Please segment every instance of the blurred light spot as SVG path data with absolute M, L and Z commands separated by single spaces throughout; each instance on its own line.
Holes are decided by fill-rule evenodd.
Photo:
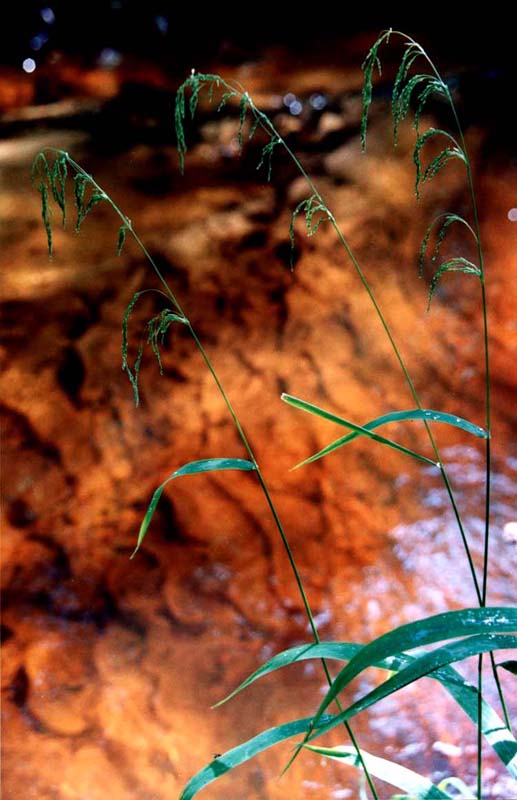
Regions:
M 310 104 L 312 108 L 318 111 L 322 110 L 327 104 L 327 99 L 323 94 L 319 93 L 313 93 L 310 98 Z
M 517 208 L 511 208 L 508 212 L 508 219 L 512 222 L 513 222 L 517 221 Z
M 104 48 L 99 55 L 98 59 L 98 63 L 101 67 L 108 68 L 114 68 L 120 65 L 122 60 L 122 56 L 120 52 L 111 48 Z
M 43 45 L 47 43 L 49 36 L 45 33 L 39 33 L 31 39 L 30 43 L 31 49 L 36 50 L 34 51 L 39 51 Z
M 23 61 L 22 66 L 23 70 L 27 73 L 31 73 L 35 71 L 36 67 L 36 63 L 34 59 L 30 58 L 27 58 Z
M 48 24 L 48 25 L 52 25 L 55 21 L 55 15 L 53 10 L 49 7 L 45 7 L 40 10 L 40 15 L 44 22 Z
M 451 743 L 438 740 L 433 743 L 432 748 L 434 751 L 442 754 L 449 757 L 457 757 L 463 754 L 462 748 L 455 745 Z
M 158 29 L 162 34 L 166 34 L 168 30 L 169 24 L 168 18 L 162 15 L 155 16 L 155 24 Z
M 517 521 L 512 521 L 505 524 L 503 530 L 503 538 L 505 542 L 517 544 Z
M 289 105 L 289 109 L 290 113 L 296 116 L 300 114 L 303 108 L 302 104 L 299 100 L 295 100 Z
M 283 105 L 289 108 L 293 102 L 294 103 L 297 99 L 296 96 L 292 93 L 287 93 L 283 98 Z

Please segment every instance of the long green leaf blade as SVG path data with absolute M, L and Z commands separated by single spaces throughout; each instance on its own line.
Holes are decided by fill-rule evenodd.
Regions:
M 451 666 L 444 666 L 431 672 L 428 677 L 441 683 L 444 688 L 454 699 L 473 722 L 477 725 L 479 705 L 481 703 L 481 728 L 484 736 L 513 777 L 517 778 L 517 741 L 494 710 L 484 699 L 479 697 L 479 690 L 467 681 Z M 227 697 L 218 703 L 215 707 L 220 706 L 257 680 L 279 669 L 292 664 L 311 659 L 331 659 L 349 661 L 365 646 L 356 643 L 340 642 L 324 642 L 319 644 L 313 643 L 293 647 L 274 656 L 253 673 Z M 404 653 L 387 658 L 375 663 L 375 667 L 392 671 L 398 671 L 413 663 L 415 656 Z M 501 667 L 513 662 L 504 662 Z
M 416 452 L 380 435 L 374 433 L 366 426 L 361 426 L 344 419 L 325 410 L 317 406 L 290 395 L 283 393 L 280 398 L 289 405 L 338 424 L 348 428 L 356 432 L 356 435 L 363 435 L 389 447 L 412 457 L 425 463 L 437 466 L 436 462 Z
M 166 486 L 170 481 L 181 476 L 197 474 L 213 471 L 230 470 L 232 469 L 244 471 L 251 471 L 256 469 L 256 466 L 250 461 L 242 459 L 215 458 L 190 462 L 184 465 L 169 476 L 155 491 L 141 525 L 139 533 L 136 547 L 130 558 L 133 558 L 138 551 L 144 539 L 156 509 L 157 505 Z
M 374 419 L 363 425 L 365 429 L 372 430 L 389 423 L 410 420 L 425 420 L 429 422 L 441 422 L 463 430 L 479 438 L 488 439 L 488 433 L 482 428 L 466 420 L 455 415 L 428 409 L 415 409 L 402 412 L 392 412 Z M 356 439 L 363 434 L 355 431 L 336 440 L 315 454 L 296 465 L 295 469 L 315 461 Z
M 280 742 L 299 734 L 307 732 L 312 724 L 313 718 L 309 717 L 283 724 L 267 730 L 218 757 L 192 777 L 181 793 L 179 800 L 190 800 L 203 788 L 210 783 L 241 764 L 249 760 L 259 753 Z M 331 718 L 327 716 L 321 721 L 327 723 Z
M 409 650 L 444 640 L 482 633 L 507 633 L 517 631 L 517 608 L 497 607 L 483 607 L 447 612 L 403 625 L 377 638 L 365 646 L 336 677 L 317 714 L 316 719 L 351 680 L 366 668 L 387 657 Z
M 318 729 L 317 733 L 310 737 L 312 739 L 325 733 L 337 725 L 415 681 L 439 668 L 454 662 L 482 653 L 508 648 L 517 647 L 517 637 L 506 634 L 490 634 L 484 633 L 470 636 L 425 653 L 415 658 L 413 662 L 344 710 L 325 726 Z M 323 708 L 327 706 L 325 698 Z M 318 714 L 314 720 L 319 721 Z
M 361 749 L 361 754 L 365 765 L 371 775 L 384 781 L 408 793 L 412 800 L 451 800 L 451 795 L 442 791 L 426 778 L 411 770 L 386 759 L 375 756 Z M 353 747 L 345 746 L 329 748 L 306 745 L 306 748 L 318 754 L 331 758 L 361 769 L 361 763 Z

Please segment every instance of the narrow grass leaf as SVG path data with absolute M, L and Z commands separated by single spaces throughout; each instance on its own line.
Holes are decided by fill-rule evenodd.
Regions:
M 267 730 L 247 741 L 219 756 L 193 776 L 181 792 L 179 800 L 191 800 L 199 791 L 212 782 L 267 749 L 294 736 L 305 733 L 310 729 L 313 720 L 312 716 L 283 724 Z M 330 717 L 323 717 L 321 722 L 328 722 Z
M 437 466 L 436 462 L 391 440 L 374 433 L 368 427 L 358 425 L 338 416 L 324 410 L 317 406 L 287 394 L 283 393 L 280 398 L 289 405 L 346 427 L 356 432 L 356 436 L 363 435 L 389 447 L 412 457 L 425 463 Z
M 481 706 L 481 727 L 483 735 L 512 775 L 517 778 L 517 741 L 491 706 L 479 694 L 478 688 L 467 681 L 451 666 L 442 666 L 427 676 L 439 682 L 474 723 L 478 725 L 478 713 Z M 345 642 L 324 642 L 319 644 L 313 643 L 297 646 L 277 654 L 260 667 L 244 681 L 227 697 L 213 707 L 222 705 L 257 680 L 281 668 L 310 659 L 330 659 L 348 661 L 363 649 L 365 645 Z M 416 656 L 404 652 L 375 662 L 374 667 L 393 672 L 397 672 L 414 663 Z M 503 662 L 511 664 L 516 662 Z
M 217 708 L 223 705 L 257 680 L 277 670 L 302 661 L 313 659 L 332 659 L 348 661 L 364 646 L 359 644 L 335 642 L 319 643 L 313 643 L 297 646 L 281 652 L 271 658 L 255 671 L 227 696 L 212 707 Z M 386 668 L 391 670 L 391 666 Z
M 506 634 L 481 633 L 448 644 L 416 657 L 413 662 L 341 712 L 327 726 L 318 729 L 317 737 L 383 699 L 441 667 L 462 660 L 471 656 L 506 648 L 517 648 L 517 637 Z M 326 697 L 319 710 L 325 709 L 327 706 Z M 319 711 L 314 720 L 319 723 Z
M 411 770 L 386 759 L 375 756 L 361 749 L 361 754 L 366 768 L 372 776 L 380 779 L 408 793 L 412 800 L 451 800 L 451 795 L 438 788 L 430 780 Z M 354 748 L 350 746 L 341 746 L 329 748 L 305 745 L 306 749 L 318 754 L 355 767 L 362 770 L 361 762 Z
M 256 469 L 256 466 L 250 461 L 242 459 L 226 458 L 212 458 L 189 462 L 170 475 L 155 491 L 141 525 L 135 550 L 132 554 L 131 559 L 135 556 L 143 541 L 155 512 L 157 505 L 166 486 L 169 482 L 181 476 L 198 474 L 213 471 L 230 470 L 251 471 Z
M 488 439 L 488 433 L 482 428 L 455 415 L 427 409 L 415 409 L 410 411 L 400 412 L 394 412 L 384 415 L 364 424 L 365 429 L 372 430 L 389 423 L 410 420 L 425 420 L 429 422 L 441 422 L 461 429 L 479 438 Z M 296 465 L 293 469 L 299 468 L 315 461 L 358 438 L 363 433 L 355 431 L 336 440 L 315 454 Z
M 482 608 L 468 608 L 436 615 L 403 625 L 375 639 L 364 647 L 335 678 L 316 715 L 316 720 L 343 689 L 359 674 L 366 668 L 387 657 L 443 640 L 484 633 L 505 634 L 517 630 L 517 608 L 497 607 L 484 607 Z

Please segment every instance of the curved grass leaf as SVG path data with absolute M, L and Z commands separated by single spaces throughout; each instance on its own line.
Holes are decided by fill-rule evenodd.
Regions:
M 370 430 L 374 429 L 391 422 L 398 422 L 408 420 L 426 420 L 430 422 L 441 422 L 461 429 L 479 438 L 488 438 L 487 432 L 482 428 L 455 415 L 427 409 L 415 409 L 410 411 L 400 412 L 392 412 L 365 423 L 364 428 Z M 364 434 L 356 431 L 336 440 L 317 453 L 296 465 L 293 470 L 313 462 L 349 443 Z
M 351 422 L 343 418 L 326 411 L 317 406 L 290 395 L 283 393 L 280 398 L 289 405 L 346 427 L 354 431 L 356 436 L 363 435 L 423 462 L 434 466 L 438 466 L 436 462 L 391 440 L 372 432 L 368 426 L 361 426 Z M 309 459 L 303 463 L 308 463 Z
M 158 503 L 166 485 L 172 480 L 181 476 L 198 474 L 213 471 L 230 470 L 251 471 L 256 469 L 256 466 L 250 461 L 242 459 L 226 458 L 212 458 L 189 462 L 170 475 L 155 491 L 141 525 L 139 533 L 136 547 L 130 558 L 133 558 L 138 551 L 144 539 L 156 509 Z
M 412 800 L 451 800 L 451 796 L 440 789 L 429 780 L 410 769 L 399 765 L 389 760 L 375 756 L 361 749 L 361 754 L 365 765 L 371 775 L 384 781 L 408 793 Z M 353 747 L 343 746 L 328 748 L 309 745 L 305 745 L 306 749 L 321 755 L 361 769 L 362 765 Z
M 307 732 L 311 727 L 313 720 L 312 716 L 304 719 L 300 719 L 274 727 L 263 732 L 249 740 L 219 756 L 195 775 L 191 779 L 182 790 L 179 800 L 190 800 L 202 789 L 210 783 L 241 764 L 249 760 L 259 753 L 291 737 Z M 329 721 L 331 717 L 327 716 L 321 719 L 324 723 Z
M 494 710 L 479 694 L 478 688 L 469 683 L 454 668 L 444 665 L 427 676 L 438 681 L 454 699 L 473 722 L 477 726 L 481 706 L 481 728 L 484 736 L 513 777 L 517 778 L 517 741 Z M 348 661 L 363 649 L 364 645 L 344 642 L 325 642 L 318 644 L 314 643 L 293 647 L 274 656 L 253 673 L 229 695 L 213 707 L 220 706 L 257 680 L 281 668 L 310 659 L 331 659 Z M 404 653 L 383 659 L 375 663 L 374 667 L 398 672 L 414 662 L 417 657 Z M 498 666 L 515 665 L 516 662 L 504 662 Z
M 364 647 L 335 678 L 316 715 L 316 720 L 343 689 L 363 670 L 387 657 L 443 640 L 478 634 L 505 634 L 517 630 L 517 608 L 495 607 L 461 609 L 457 611 L 446 612 L 403 625 L 375 639 Z
M 465 659 L 471 656 L 500 649 L 517 648 L 517 637 L 506 634 L 483 633 L 473 635 L 453 642 L 414 658 L 413 662 L 338 714 L 332 721 L 322 728 L 318 727 L 318 734 L 311 735 L 311 739 L 321 735 L 365 709 L 443 666 Z M 327 697 L 319 708 L 324 710 L 327 706 Z M 335 698 L 334 683 L 327 696 L 333 691 Z M 319 711 L 315 718 L 315 722 L 319 723 Z
M 332 659 L 348 661 L 362 649 L 363 645 L 351 643 L 333 642 L 325 642 L 317 643 L 314 642 L 290 648 L 274 656 L 262 665 L 227 696 L 212 707 L 217 708 L 223 705 L 257 680 L 281 668 L 303 661 L 313 659 Z M 394 667 L 386 663 L 386 669 L 393 669 Z

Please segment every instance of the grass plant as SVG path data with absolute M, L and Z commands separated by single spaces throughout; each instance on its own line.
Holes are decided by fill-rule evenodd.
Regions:
M 308 469 L 310 464 L 362 437 L 433 468 L 439 473 L 452 507 L 470 573 L 476 603 L 471 607 L 431 616 L 396 628 L 366 644 L 351 642 L 322 642 L 295 559 L 268 485 L 241 423 L 209 357 L 183 307 L 137 233 L 130 219 L 96 181 L 66 151 L 49 149 L 38 154 L 32 167 L 32 180 L 42 199 L 42 215 L 50 253 L 53 247 L 51 208 L 52 200 L 61 212 L 63 225 L 67 218 L 66 185 L 73 179 L 77 231 L 97 204 L 108 204 L 120 221 L 116 247 L 119 255 L 129 234 L 134 239 L 154 271 L 159 287 L 147 290 L 160 294 L 164 309 L 149 321 L 140 339 L 135 360 L 129 358 L 129 327 L 131 314 L 144 292 L 137 292 L 129 303 L 123 320 L 122 363 L 139 403 L 139 373 L 145 345 L 149 345 L 161 368 L 160 348 L 171 325 L 181 325 L 187 328 L 211 375 L 240 437 L 244 458 L 207 458 L 180 466 L 156 489 L 140 528 L 134 556 L 144 540 L 161 495 L 169 481 L 210 471 L 249 471 L 255 474 L 288 558 L 312 634 L 312 642 L 280 652 L 252 673 L 223 703 L 273 671 L 303 660 L 320 660 L 329 688 L 320 706 L 304 719 L 291 720 L 265 731 L 212 760 L 186 784 L 180 800 L 192 799 L 202 788 L 269 747 L 294 736 L 301 736 L 285 769 L 305 748 L 356 767 L 365 778 L 364 797 L 380 798 L 376 779 L 386 780 L 410 798 L 424 799 L 462 797 L 483 798 L 483 739 L 491 747 L 510 774 L 517 779 L 517 742 L 513 735 L 498 670 L 516 671 L 511 661 L 496 665 L 493 652 L 517 646 L 517 608 L 488 607 L 488 577 L 490 530 L 491 414 L 489 344 L 484 262 L 472 168 L 450 88 L 422 47 L 405 34 L 389 30 L 381 34 L 365 58 L 361 141 L 366 149 L 369 109 L 372 101 L 374 72 L 381 72 L 381 50 L 395 39 L 402 47 L 402 57 L 391 89 L 395 144 L 401 123 L 412 114 L 414 129 L 415 194 L 418 198 L 424 184 L 433 179 L 453 160 L 463 166 L 470 199 L 468 219 L 451 210 L 430 221 L 416 260 L 421 276 L 425 267 L 434 266 L 427 299 L 430 307 L 440 282 L 451 272 L 461 272 L 479 283 L 483 325 L 485 384 L 485 418 L 483 427 L 455 415 L 424 407 L 389 325 L 362 268 L 322 194 L 271 119 L 258 109 L 244 87 L 215 75 L 192 72 L 176 93 L 175 124 L 180 166 L 183 171 L 187 149 L 185 120 L 195 117 L 201 99 L 216 104 L 218 112 L 233 106 L 237 116 L 237 140 L 241 151 L 247 141 L 259 135 L 264 142 L 257 167 L 270 179 L 276 158 L 289 157 L 307 183 L 307 196 L 292 211 L 290 238 L 293 251 L 299 218 L 303 220 L 308 236 L 314 236 L 322 224 L 330 225 L 370 300 L 387 337 L 407 387 L 410 407 L 366 421 L 349 421 L 307 400 L 283 394 L 281 399 L 293 408 L 323 418 L 345 429 L 346 433 L 296 466 Z M 425 777 L 362 749 L 350 725 L 355 715 L 426 675 L 437 681 L 472 721 L 478 732 L 477 785 L 472 791 L 456 776 L 436 786 Z M 448 473 L 433 432 L 435 423 L 455 427 L 485 442 L 485 476 L 483 563 L 480 575 L 476 569 L 469 539 Z M 426 454 L 411 450 L 384 433 L 387 425 L 416 420 L 424 427 L 429 444 Z M 386 680 L 346 705 L 341 701 L 343 689 L 372 665 L 386 672 Z M 446 254 L 447 236 L 453 226 L 460 227 L 475 245 L 476 258 Z M 440 102 L 447 112 L 451 127 L 422 127 L 429 102 Z M 499 711 L 488 704 L 483 679 L 483 656 L 488 655 L 499 698 Z M 478 685 L 469 684 L 452 665 L 472 656 L 478 657 Z M 336 749 L 323 746 L 316 740 L 339 725 L 346 743 Z M 430 144 L 441 143 L 439 152 L 426 161 Z M 328 661 L 338 661 L 340 670 L 332 677 Z

